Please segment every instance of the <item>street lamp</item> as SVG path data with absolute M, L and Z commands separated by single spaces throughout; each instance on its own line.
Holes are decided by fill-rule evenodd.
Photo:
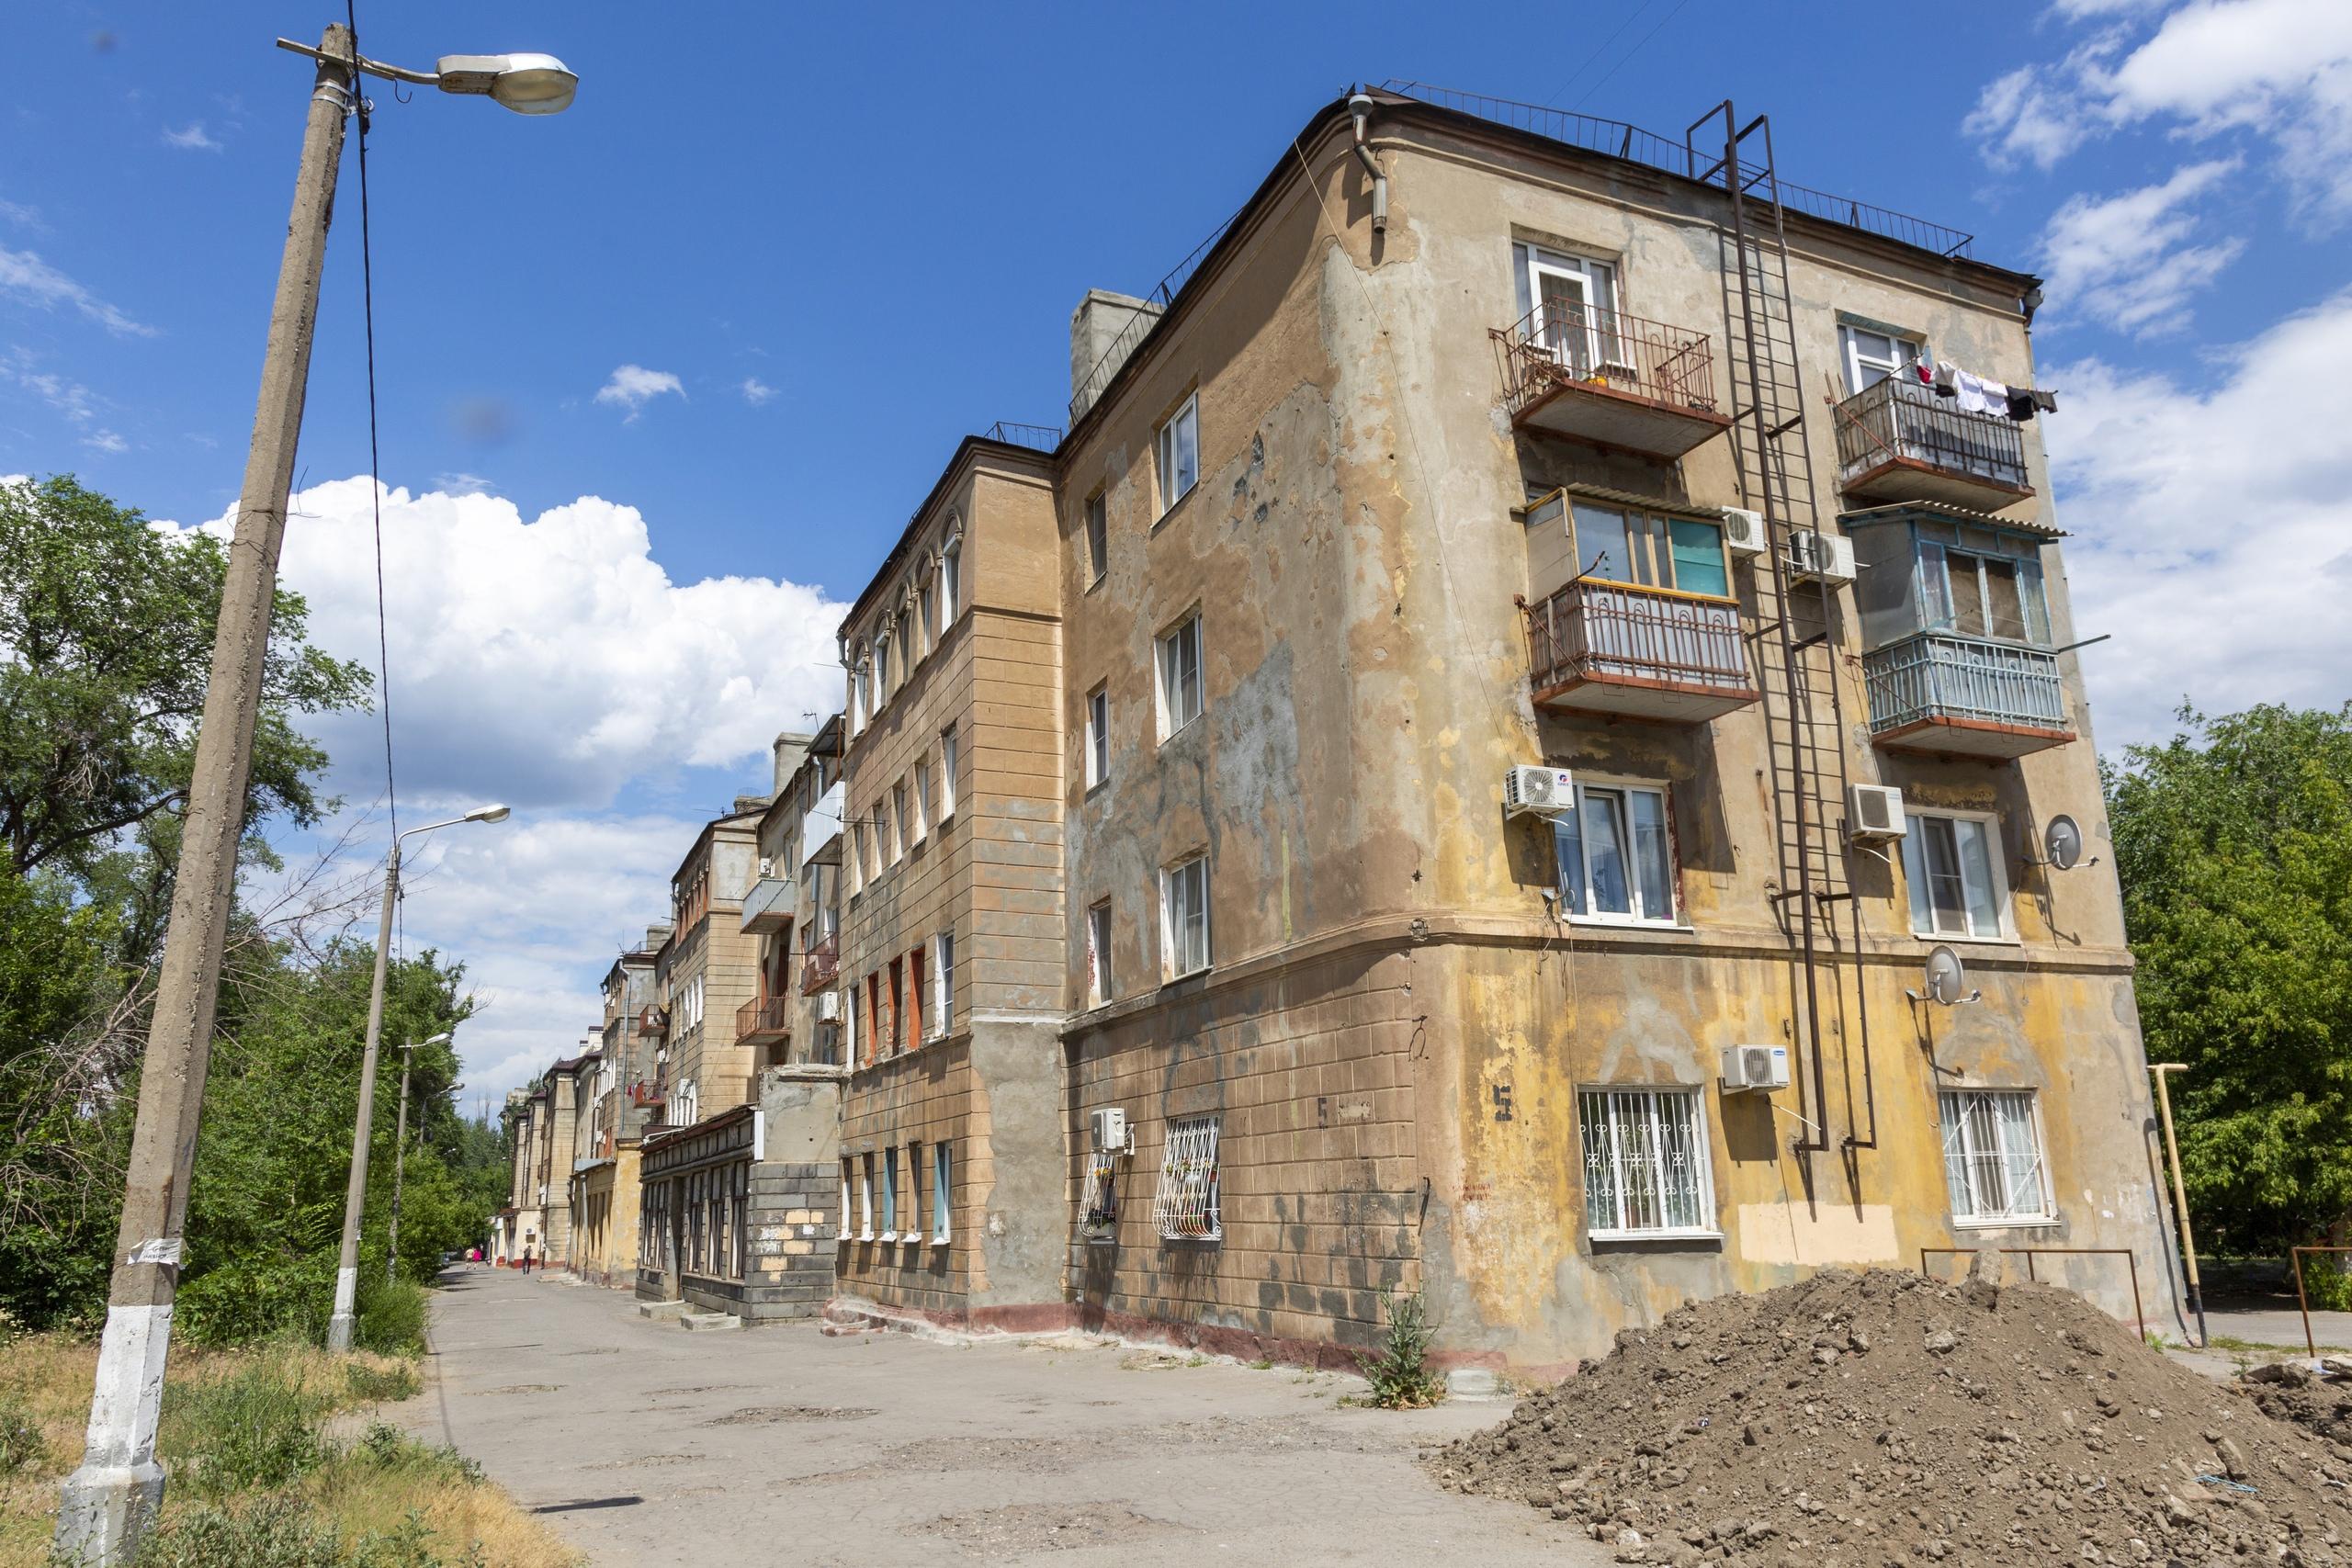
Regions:
M 446 1031 L 423 1042 L 404 1043 L 395 1145 L 396 1154 L 395 1184 L 390 1209 L 388 1242 L 386 1279 L 389 1285 L 395 1278 L 398 1234 L 404 1173 L 405 1129 L 409 1100 L 409 1081 L 413 1053 L 420 1044 L 427 1046 L 448 1043 L 453 1036 Z
M 574 100 L 579 78 L 554 56 L 539 53 L 443 56 L 433 73 L 413 71 L 348 53 L 337 55 L 280 38 L 277 47 L 323 62 L 354 62 L 361 73 L 406 84 L 435 86 L 455 96 L 486 96 L 515 112 L 531 115 L 559 113 Z
M 157 976 L 84 1460 L 62 1484 L 54 1545 L 65 1560 L 103 1568 L 130 1563 L 164 1494 L 164 1474 L 153 1455 L 192 1168 L 249 782 L 254 739 L 339 158 L 363 73 L 391 77 L 392 69 L 358 56 L 351 29 L 333 23 L 316 50 L 293 46 L 317 62 L 293 200 L 272 308 L 255 419 L 222 590 L 198 739 L 187 794 L 166 942 Z M 547 57 L 501 56 L 486 74 L 452 56 L 448 91 L 482 92 L 521 112 L 551 113 L 571 99 L 571 73 Z
M 328 1349 L 338 1352 L 349 1350 L 353 1330 L 361 1213 L 365 1200 L 376 1072 L 390 944 L 404 840 L 465 823 L 496 823 L 510 816 L 510 809 L 502 804 L 479 807 L 459 817 L 397 833 L 388 858 L 376 949 L 339 1262 L 333 1311 L 328 1328 Z

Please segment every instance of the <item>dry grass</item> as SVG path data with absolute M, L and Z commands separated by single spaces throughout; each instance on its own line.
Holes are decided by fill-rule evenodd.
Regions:
M 546 1526 L 459 1461 L 380 1432 L 360 1441 L 330 1441 L 332 1456 L 280 1490 L 300 1501 L 347 1542 L 392 1533 L 413 1514 L 431 1530 L 434 1553 L 458 1562 L 472 1549 L 477 1561 L 504 1568 L 570 1568 L 580 1561 Z M 27 1337 L 0 1348 L 0 1461 L 15 1456 L 18 1463 L 0 1463 L 0 1568 L 46 1568 L 57 1502 L 57 1484 L 80 1459 L 96 1359 L 96 1343 L 51 1335 Z M 416 1392 L 415 1364 L 399 1358 L 364 1354 L 337 1357 L 307 1346 L 274 1344 L 255 1348 L 216 1351 L 180 1349 L 174 1354 L 162 1449 L 167 1464 L 203 1461 L 208 1438 L 187 1390 L 261 1372 L 331 1413 L 324 1426 L 336 1438 L 360 1431 L 379 1401 Z M 167 1488 L 163 1525 L 198 1506 L 191 1485 L 178 1479 Z M 262 1494 L 248 1491 L 224 1499 L 229 1511 L 240 1512 Z M 17 1435 L 13 1451 L 4 1442 L 12 1430 Z

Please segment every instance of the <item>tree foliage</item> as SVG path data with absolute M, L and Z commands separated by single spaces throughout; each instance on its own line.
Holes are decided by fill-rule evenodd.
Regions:
M 2200 1226 L 2222 1247 L 2258 1250 L 2329 1236 L 2340 1240 L 2352 1218 L 2352 705 L 2335 712 L 2265 706 L 2214 719 L 2183 709 L 2184 732 L 2164 746 L 2132 747 L 2104 779 L 2150 1059 L 2188 1065 L 2173 1084 L 2186 1185 Z
M 178 808 L 188 784 L 226 570 L 227 548 L 210 535 L 165 536 L 139 514 L 63 475 L 0 491 L 0 839 L 21 874 L 48 869 L 89 875 L 120 838 Z M 277 592 L 249 787 L 247 831 L 275 815 L 309 826 L 322 810 L 312 782 L 327 758 L 296 726 L 297 716 L 365 705 L 370 679 L 361 665 L 334 660 L 305 642 L 307 607 L 300 594 Z

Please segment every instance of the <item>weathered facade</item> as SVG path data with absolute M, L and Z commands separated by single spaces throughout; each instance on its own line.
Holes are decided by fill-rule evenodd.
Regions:
M 600 1285 L 634 1287 L 638 1247 L 639 1147 L 645 1129 L 658 1114 L 658 1101 L 648 1092 L 655 1077 L 651 1048 L 640 1032 L 646 1010 L 653 1004 L 655 955 L 670 932 L 666 925 L 649 928 L 642 946 L 619 955 L 605 975 L 601 987 L 604 1000 L 595 1098 L 587 1138 L 574 1165 L 572 1205 L 578 1217 L 568 1266 L 583 1280 Z

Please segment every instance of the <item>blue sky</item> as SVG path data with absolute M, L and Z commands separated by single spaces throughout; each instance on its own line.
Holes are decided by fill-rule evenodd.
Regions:
M 1784 176 L 1974 231 L 1976 254 L 2052 277 L 2036 346 L 2063 409 L 2048 424 L 2083 629 L 2118 634 L 2086 659 L 2105 747 L 2161 733 L 2174 702 L 2342 701 L 2351 376 L 2352 6 L 2312 0 L 2064 0 L 2044 8 L 1810 5 L 1798 12 L 1720 0 L 1600 0 L 1538 27 L 1523 6 L 661 7 L 605 4 L 361 6 L 362 49 L 417 67 L 445 52 L 541 48 L 582 75 L 578 104 L 548 120 L 379 85 L 370 149 L 383 478 L 405 491 L 388 513 L 396 739 L 404 801 L 513 800 L 514 823 L 449 837 L 409 899 L 408 931 L 467 955 L 492 1004 L 464 1043 L 483 1088 L 501 1088 L 579 1033 L 614 945 L 660 909 L 662 882 L 700 816 L 761 780 L 765 739 L 831 697 L 831 627 L 961 434 L 1001 418 L 1058 423 L 1067 394 L 1066 315 L 1086 287 L 1144 290 L 1247 196 L 1315 108 L 1355 80 L 1402 76 L 1625 119 L 1673 135 L 1723 95 L 1772 117 Z M 0 48 L 26 62 L 0 114 L 0 473 L 66 470 L 155 516 L 195 526 L 223 515 L 237 487 L 311 67 L 270 40 L 315 38 L 336 6 L 12 6 Z M 357 164 L 346 156 L 300 459 L 307 492 L 286 568 L 338 652 L 372 653 L 359 312 Z M 326 728 L 355 809 L 379 796 L 382 759 L 367 723 Z M 2184 625 L 2210 645 L 2181 661 Z

